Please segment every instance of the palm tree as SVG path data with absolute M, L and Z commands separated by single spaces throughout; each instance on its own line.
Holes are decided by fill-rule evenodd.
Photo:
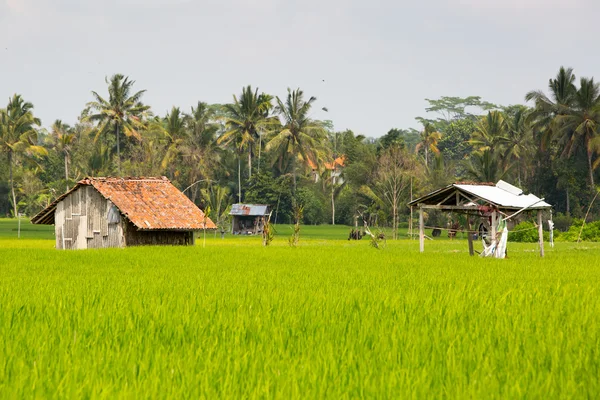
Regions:
M 243 88 L 239 98 L 234 95 L 234 103 L 223 106 L 226 114 L 225 123 L 228 130 L 220 136 L 217 142 L 218 144 L 230 147 L 236 151 L 238 158 L 238 201 L 241 201 L 241 156 L 244 151 L 248 151 L 248 176 L 251 177 L 252 159 L 252 152 L 253 144 L 259 136 L 259 132 L 264 128 L 268 122 L 265 116 L 265 111 L 271 108 L 270 97 L 258 94 L 258 87 L 254 92 L 249 84 L 247 87 Z
M 564 144 L 565 144 L 563 152 L 568 158 L 572 155 L 578 144 L 582 144 L 585 149 L 588 163 L 589 181 L 591 188 L 594 188 L 594 168 L 593 157 L 596 146 L 596 141 L 600 128 L 600 84 L 594 82 L 594 79 L 581 78 L 579 90 L 576 92 L 572 107 L 565 110 L 564 114 L 556 116 L 558 129 L 562 134 Z
M 438 143 L 441 138 L 441 133 L 436 131 L 435 127 L 429 123 L 425 123 L 424 128 L 420 135 L 422 140 L 415 146 L 415 153 L 419 153 L 420 149 L 424 151 L 425 161 L 426 168 L 429 164 L 429 159 L 428 155 L 429 151 L 430 151 L 436 155 L 439 154 Z
M 242 89 L 242 94 L 238 97 L 234 96 L 234 103 L 225 105 L 227 130 L 219 139 L 219 144 L 229 145 L 231 143 L 235 143 L 235 147 L 240 151 L 247 150 L 248 154 L 248 167 L 249 177 L 251 177 L 252 159 L 253 146 L 256 140 L 260 138 L 259 133 L 264 128 L 268 118 L 268 113 L 272 106 L 270 102 L 272 97 L 263 93 L 264 94 L 258 95 L 258 88 L 252 92 L 252 87 L 249 85 Z
M 495 182 L 498 180 L 503 178 L 505 173 L 501 168 L 501 164 L 498 160 L 496 155 L 490 148 L 481 151 L 474 152 L 466 164 L 467 174 L 469 178 L 479 182 Z
M 262 112 L 264 120 L 262 124 L 264 128 L 274 127 L 279 122 L 277 118 L 272 117 L 271 114 L 273 107 L 272 102 L 274 98 L 273 96 L 262 92 L 259 96 L 259 102 L 262 106 Z M 262 140 L 265 129 L 259 129 L 257 133 L 259 138 L 258 149 L 258 163 L 257 170 L 260 174 L 261 155 L 263 146 Z
M 490 111 L 485 117 L 481 117 L 469 142 L 475 148 L 480 151 L 484 151 L 488 149 L 494 152 L 498 149 L 498 145 L 502 143 L 507 132 L 507 126 L 502 111 Z
M 309 114 L 312 104 L 316 101 L 316 97 L 310 97 L 308 101 L 303 101 L 303 92 L 299 89 L 293 91 L 288 88 L 288 95 L 284 104 L 278 96 L 277 101 L 276 112 L 280 114 L 283 119 L 282 127 L 271 139 L 266 146 L 267 151 L 275 151 L 277 155 L 276 159 L 279 163 L 281 169 L 282 163 L 289 157 L 292 166 L 293 190 L 295 195 L 297 186 L 297 170 L 298 162 L 302 162 L 305 166 L 318 165 L 325 156 L 326 149 L 324 145 L 326 138 L 326 131 L 321 122 L 310 119 Z
M 177 107 L 172 107 L 171 111 L 162 119 L 157 119 L 154 123 L 155 127 L 166 142 L 166 150 L 161 163 L 162 168 L 169 170 L 171 179 L 174 179 L 175 175 L 174 169 L 176 168 L 176 163 L 173 162 L 180 153 L 182 144 L 183 144 L 187 134 L 184 117 L 179 108 Z
M 11 199 L 13 206 L 14 217 L 17 217 L 18 212 L 13 175 L 16 155 L 27 152 L 43 155 L 47 154 L 46 149 L 41 146 L 36 145 L 37 139 L 37 133 L 35 127 L 40 125 L 40 120 L 33 115 L 33 107 L 32 103 L 23 101 L 22 96 L 15 94 L 9 101 L 6 109 L 0 111 L 0 148 L 3 153 L 7 153 L 9 168 L 9 177 L 11 189 Z
M 71 128 L 60 120 L 56 120 L 52 126 L 51 133 L 55 148 L 57 152 L 62 153 L 64 159 L 65 177 L 66 191 L 69 191 L 69 169 L 72 147 L 76 139 L 75 135 Z
M 88 116 L 87 120 L 99 123 L 96 139 L 102 134 L 109 131 L 114 132 L 116 140 L 117 152 L 117 166 L 118 174 L 121 175 L 120 134 L 121 130 L 129 137 L 142 138 L 139 132 L 145 125 L 145 117 L 150 107 L 145 105 L 141 102 L 141 98 L 145 92 L 145 89 L 132 94 L 132 88 L 135 82 L 126 77 L 121 74 L 115 74 L 110 79 L 106 78 L 105 81 L 108 85 L 109 97 L 107 101 L 96 92 L 92 91 L 95 101 L 88 103 L 88 107 L 98 112 Z
M 197 106 L 191 108 L 191 113 L 184 116 L 185 122 L 187 128 L 186 133 L 187 134 L 181 147 L 181 154 L 188 169 L 188 184 L 190 185 L 200 180 L 210 181 L 220 158 L 220 150 L 216 143 L 216 134 L 218 130 L 218 125 L 214 122 L 215 116 L 215 110 L 206 103 L 198 102 Z M 195 202 L 198 193 L 197 186 L 193 186 L 190 198 Z
M 561 67 L 555 79 L 549 79 L 549 85 L 550 97 L 546 96 L 542 91 L 538 90 L 528 92 L 525 97 L 526 101 L 534 101 L 534 111 L 529 115 L 528 119 L 532 124 L 534 131 L 541 133 L 540 144 L 540 149 L 545 149 L 552 139 L 557 130 L 555 124 L 555 117 L 559 115 L 564 115 L 572 107 L 575 100 L 577 89 L 575 85 L 575 76 L 572 68 L 567 68 Z
M 509 163 L 515 161 L 517 168 L 517 181 L 521 187 L 522 169 L 522 162 L 525 155 L 532 153 L 531 137 L 530 133 L 530 126 L 527 121 L 527 118 L 529 110 L 524 106 L 514 106 L 506 109 L 506 133 L 501 139 L 501 144 L 503 148 L 504 169 L 508 168 Z

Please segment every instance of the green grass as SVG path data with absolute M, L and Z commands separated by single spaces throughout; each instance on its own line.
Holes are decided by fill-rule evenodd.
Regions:
M 76 251 L 55 251 L 51 240 L 1 240 L 0 249 L 0 398 L 371 398 L 597 398 L 600 394 L 600 245 L 559 243 L 540 260 L 536 244 L 510 244 L 508 260 L 490 260 L 467 256 L 465 241 L 427 241 L 425 254 L 418 254 L 418 241 L 390 241 L 383 251 L 370 248 L 368 241 L 324 240 L 323 235 L 337 235 L 337 227 L 307 228 L 298 248 L 287 247 L 287 234 L 275 238 L 272 248 L 260 247 L 260 238 L 208 239 L 206 247 L 157 247 Z
M 21 239 L 47 239 L 54 240 L 54 226 L 42 225 L 32 225 L 28 219 L 21 219 Z M 18 223 L 17 219 L 0 218 L 0 240 L 5 239 L 17 239 L 18 235 Z

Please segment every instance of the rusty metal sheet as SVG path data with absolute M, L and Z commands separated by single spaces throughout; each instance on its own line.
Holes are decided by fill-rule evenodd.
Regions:
M 229 215 L 246 216 L 263 216 L 268 215 L 268 205 L 254 204 L 233 204 Z

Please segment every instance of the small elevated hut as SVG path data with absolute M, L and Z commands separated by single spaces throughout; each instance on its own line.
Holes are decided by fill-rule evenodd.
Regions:
M 415 206 L 419 208 L 419 233 L 420 251 L 424 252 L 424 225 L 423 210 L 431 209 L 466 214 L 470 255 L 474 254 L 472 239 L 471 218 L 483 218 L 489 223 L 492 241 L 497 240 L 499 222 L 508 220 L 523 212 L 536 211 L 540 251 L 540 255 L 544 257 L 542 214 L 543 210 L 551 210 L 552 206 L 533 194 L 524 194 L 523 190 L 501 180 L 495 184 L 491 183 L 458 183 L 452 184 L 408 203 L 411 208 Z
M 194 232 L 204 229 L 216 229 L 215 224 L 190 200 L 174 186 L 166 177 L 114 178 L 97 178 L 89 177 L 80 181 L 70 190 L 55 200 L 52 204 L 32 218 L 32 223 L 55 225 L 56 249 L 80 249 L 133 246 L 140 245 L 194 245 Z
M 232 217 L 232 234 L 243 235 L 247 235 L 262 234 L 270 212 L 268 205 L 254 204 L 233 204 L 230 213 Z

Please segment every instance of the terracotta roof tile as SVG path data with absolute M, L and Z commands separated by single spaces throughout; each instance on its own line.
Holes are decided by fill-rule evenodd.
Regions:
M 140 230 L 198 230 L 203 229 L 206 222 L 206 229 L 216 229 L 215 224 L 207 217 L 205 222 L 204 213 L 165 177 L 94 178 L 90 177 L 82 180 L 72 189 L 67 194 L 72 192 L 81 186 L 91 185 L 114 204 L 120 211 L 127 218 Z M 49 213 L 54 211 L 56 205 L 66 194 L 59 198 L 46 209 L 32 219 L 33 223 L 49 223 Z

